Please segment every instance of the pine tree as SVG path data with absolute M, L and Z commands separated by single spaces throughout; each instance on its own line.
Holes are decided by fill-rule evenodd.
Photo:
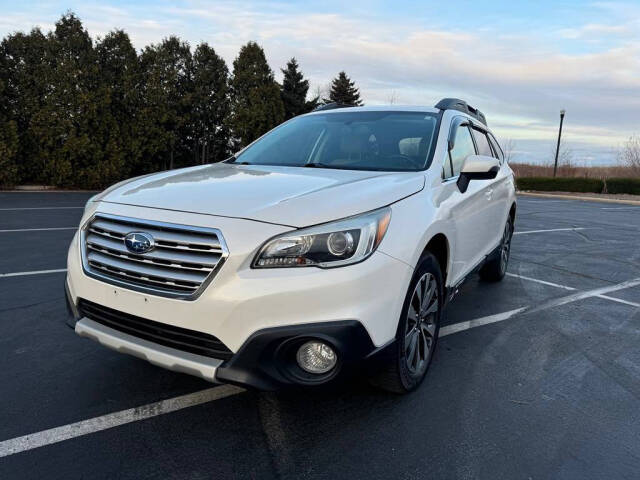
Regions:
M 5 89 L 4 82 L 0 78 L 0 186 L 11 186 L 17 183 L 19 179 L 16 159 L 16 155 L 18 148 L 18 138 L 16 122 L 9 119 L 9 108 L 8 99 L 4 94 Z
M 239 146 L 245 146 L 280 123 L 284 120 L 284 107 L 280 94 L 280 89 L 267 62 L 263 49 L 254 42 L 250 42 L 241 48 L 238 57 L 234 60 L 233 77 L 231 82 L 233 99 L 232 108 L 233 112 L 231 122 L 232 127 Z
M 190 113 L 189 96 L 192 89 L 191 67 L 192 59 L 189 45 L 173 36 L 164 40 L 159 44 L 146 47 L 141 56 L 141 65 L 144 78 L 143 100 L 144 104 L 141 111 L 142 133 L 144 140 L 143 158 L 146 163 L 142 166 L 145 171 L 153 171 L 165 168 L 171 169 L 180 164 L 189 164 L 189 138 L 184 137 L 185 129 L 190 123 Z
M 287 64 L 286 69 L 281 69 L 284 76 L 281 91 L 281 97 L 284 105 L 285 113 L 285 121 L 293 117 L 313 110 L 318 105 L 318 96 L 308 102 L 306 99 L 309 88 L 309 84 L 308 80 L 304 79 L 302 72 L 299 71 L 299 65 L 294 57 Z
M 333 80 L 330 93 L 330 101 L 345 105 L 360 106 L 364 104 L 360 99 L 360 94 L 358 88 L 355 87 L 355 83 L 348 77 L 344 71 L 341 71 L 338 76 Z
M 196 149 L 195 153 L 196 163 L 202 163 L 221 161 L 229 156 L 230 131 L 228 125 L 228 119 L 231 110 L 228 69 L 223 59 L 206 43 L 201 43 L 196 49 L 193 56 L 193 94 L 190 102 L 192 106 L 193 134 Z
M 0 79 L 4 84 L 4 90 L 1 97 L 5 102 L 5 114 L 9 120 L 14 122 L 19 133 L 17 149 L 15 156 L 20 181 L 26 183 L 44 182 L 44 168 L 39 144 L 32 129 L 32 122 L 36 114 L 43 108 L 46 99 L 52 87 L 48 81 L 51 75 L 50 51 L 48 38 L 36 27 L 29 34 L 17 33 L 5 37 L 0 45 Z
M 79 19 L 72 13 L 67 13 L 56 23 L 55 30 L 49 33 L 48 38 L 52 67 L 50 81 L 51 89 L 46 98 L 43 106 L 34 116 L 32 123 L 33 134 L 40 147 L 40 153 L 47 183 L 62 186 L 85 186 L 91 188 L 102 186 L 96 167 L 100 152 L 99 147 L 93 143 L 91 136 L 97 121 L 97 113 L 95 97 L 98 75 L 92 40 Z
M 139 79 L 138 57 L 128 35 L 121 29 L 109 33 L 97 43 L 95 49 L 99 72 L 99 83 L 94 96 L 97 110 L 97 123 L 92 134 L 93 141 L 100 147 L 97 169 L 101 184 L 109 185 L 121 179 L 129 177 L 136 167 L 140 156 L 140 150 L 136 127 L 140 98 L 136 87 Z

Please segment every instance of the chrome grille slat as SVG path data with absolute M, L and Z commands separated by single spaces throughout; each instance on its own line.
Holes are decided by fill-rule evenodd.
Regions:
M 203 267 L 199 268 L 170 263 L 159 263 L 150 259 L 146 259 L 141 257 L 127 256 L 126 254 L 87 243 L 87 248 L 92 251 L 105 255 L 111 256 L 120 259 L 155 266 L 167 267 L 190 271 L 209 273 L 214 269 L 210 267 Z
M 130 274 L 123 271 L 115 271 L 100 264 L 96 264 L 94 261 L 89 263 L 92 267 L 114 276 L 121 277 L 135 281 L 142 280 L 140 281 L 148 282 L 157 286 L 163 287 L 184 289 L 186 291 L 193 291 L 196 287 L 189 287 L 181 285 L 178 285 L 173 282 L 167 281 L 157 281 L 143 277 L 134 276 Z
M 214 229 L 135 219 L 98 213 L 81 229 L 83 265 L 86 273 L 107 282 L 136 290 L 145 291 L 159 295 L 187 299 L 196 298 L 211 280 L 228 255 L 224 241 L 219 231 Z M 125 246 L 124 237 L 131 232 L 143 232 L 152 235 L 156 246 L 148 253 L 133 253 Z
M 91 226 L 92 230 L 102 230 L 112 234 L 117 234 L 116 238 L 122 238 L 127 234 L 133 231 L 142 230 L 150 234 L 154 237 L 156 244 L 162 245 L 165 243 L 182 245 L 187 246 L 198 246 L 205 250 L 214 250 L 221 251 L 220 245 L 217 239 L 207 238 L 207 236 L 186 231 L 171 231 L 133 222 L 129 225 L 117 222 L 108 222 L 104 220 L 95 220 Z
M 100 236 L 90 233 L 86 238 L 86 242 L 89 247 L 97 246 L 108 250 L 115 251 L 133 260 L 137 257 L 146 263 L 151 263 L 156 262 L 160 265 L 174 266 L 177 268 L 195 268 L 198 270 L 209 269 L 213 269 L 218 262 L 220 255 L 208 253 L 176 251 L 166 251 L 162 249 L 156 249 L 143 255 L 132 254 L 125 246 L 123 240 L 117 240 Z M 189 265 L 201 265 L 201 268 L 184 266 Z

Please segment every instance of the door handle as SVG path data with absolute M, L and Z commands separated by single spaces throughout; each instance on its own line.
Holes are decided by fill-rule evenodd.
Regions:
M 492 197 L 493 189 L 489 188 L 491 189 L 489 189 L 485 191 L 485 195 L 487 198 L 487 200 L 490 200 Z

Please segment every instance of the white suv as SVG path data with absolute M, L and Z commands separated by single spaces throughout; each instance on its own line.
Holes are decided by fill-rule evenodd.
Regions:
M 505 275 L 517 203 L 513 175 L 482 114 L 459 99 L 443 99 L 435 108 L 390 106 L 343 108 L 327 106 L 282 124 L 225 162 L 159 173 L 125 181 L 90 199 L 69 250 L 66 288 L 71 324 L 78 334 L 163 367 L 215 381 L 271 389 L 292 385 L 322 385 L 364 365 L 376 385 L 398 392 L 412 391 L 423 380 L 434 352 L 443 309 L 465 277 L 477 269 L 484 280 L 497 281 Z

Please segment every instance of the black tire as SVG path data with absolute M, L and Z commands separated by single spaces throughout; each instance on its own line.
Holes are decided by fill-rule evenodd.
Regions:
M 416 389 L 424 379 L 432 360 L 437 341 L 442 313 L 444 296 L 442 275 L 438 260 L 430 253 L 426 253 L 419 261 L 409 286 L 398 325 L 395 342 L 385 363 L 375 377 L 370 380 L 372 384 L 382 389 L 396 393 L 403 394 Z M 435 301 L 427 299 L 425 308 L 420 308 L 414 296 L 419 287 L 424 298 L 428 296 L 432 278 L 435 283 L 434 293 Z M 416 316 L 417 308 L 422 312 Z M 408 358 L 412 351 L 414 352 L 412 357 Z M 424 353 L 428 345 L 428 353 Z M 435 308 L 433 313 L 428 312 Z
M 486 281 L 495 282 L 501 281 L 505 276 L 509 260 L 511 245 L 511 241 L 513 234 L 513 222 L 510 216 L 505 225 L 502 238 L 498 247 L 489 256 L 479 271 L 479 274 L 482 279 Z

